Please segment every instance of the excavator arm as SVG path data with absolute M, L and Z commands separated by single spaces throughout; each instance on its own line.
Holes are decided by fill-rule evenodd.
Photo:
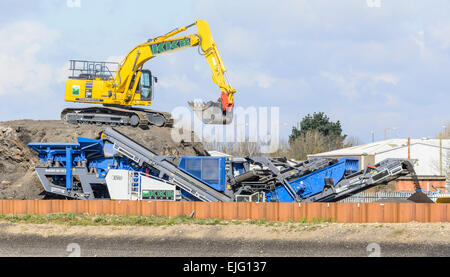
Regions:
M 212 79 L 215 84 L 219 86 L 221 93 L 218 102 L 197 103 L 189 102 L 189 104 L 194 111 L 202 120 L 205 124 L 227 124 L 231 123 L 233 115 L 234 97 L 235 90 L 226 79 L 226 70 L 216 44 L 213 39 L 207 22 L 202 20 L 197 20 L 193 24 L 176 29 L 164 35 L 152 39 L 145 43 L 138 45 L 128 53 L 124 59 L 119 65 L 114 81 L 113 87 L 118 97 L 123 99 L 126 103 L 133 100 L 136 93 L 136 87 L 133 82 L 134 79 L 139 80 L 140 74 L 140 70 L 147 61 L 159 55 L 189 47 L 198 46 L 200 54 L 206 58 L 212 72 Z M 197 26 L 197 32 L 186 36 L 174 37 L 177 34 L 185 31 L 193 26 Z

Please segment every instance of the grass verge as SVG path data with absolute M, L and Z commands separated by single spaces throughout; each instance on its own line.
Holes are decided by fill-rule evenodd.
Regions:
M 56 214 L 51 214 L 41 215 L 35 214 L 13 215 L 4 215 L 0 214 L 0 222 L 38 224 L 59 224 L 73 226 L 102 226 L 106 225 L 117 226 L 167 226 L 179 224 L 198 225 L 232 225 L 247 224 L 267 226 L 280 226 L 288 224 L 317 224 L 335 221 L 332 219 L 314 219 L 309 222 L 306 218 L 302 218 L 298 221 L 278 222 L 266 221 L 265 219 L 253 220 L 235 220 L 229 221 L 215 218 L 209 219 L 204 219 L 192 218 L 184 215 L 175 217 L 153 216 L 129 215 L 95 215 L 68 213 L 67 214 L 60 213 Z

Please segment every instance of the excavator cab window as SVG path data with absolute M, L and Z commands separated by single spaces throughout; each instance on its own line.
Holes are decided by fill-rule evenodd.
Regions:
M 141 75 L 139 87 L 139 92 L 141 95 L 141 100 L 149 101 L 152 100 L 153 92 L 153 80 L 152 75 L 150 70 L 143 70 L 141 71 Z

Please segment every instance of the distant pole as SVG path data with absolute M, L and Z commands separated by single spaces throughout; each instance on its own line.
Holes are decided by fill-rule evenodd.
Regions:
M 387 127 L 386 129 L 385 127 L 384 132 L 384 140 L 386 140 Z
M 411 141 L 409 136 L 408 139 L 408 159 L 411 159 Z
M 372 139 L 372 144 L 374 141 L 374 131 L 371 131 Z
M 440 132 L 440 175 L 443 176 L 443 165 L 442 156 L 443 158 L 442 151 L 442 133 L 444 132 Z

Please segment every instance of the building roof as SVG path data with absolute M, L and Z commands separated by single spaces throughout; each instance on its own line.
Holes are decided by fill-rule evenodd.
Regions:
M 372 143 L 350 147 L 322 153 L 308 155 L 308 157 L 335 156 L 351 156 L 370 155 L 374 155 L 382 153 L 393 150 L 398 148 L 407 147 L 408 143 L 408 139 L 390 139 L 388 140 L 380 141 Z M 424 138 L 422 139 L 411 139 L 411 146 L 420 144 L 440 148 L 440 139 L 432 139 Z M 450 150 L 450 139 L 442 139 L 442 145 L 444 149 Z

